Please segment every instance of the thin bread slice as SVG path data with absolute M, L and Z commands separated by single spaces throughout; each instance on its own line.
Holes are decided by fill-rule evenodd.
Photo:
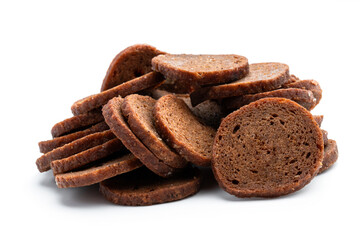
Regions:
M 290 100 L 282 98 L 264 98 L 245 106 L 235 111 L 224 118 L 218 130 L 214 141 L 212 167 L 215 177 L 222 188 L 229 193 L 239 197 L 275 197 L 285 195 L 296 191 L 302 188 L 316 176 L 321 166 L 324 150 L 323 140 L 321 130 L 309 111 L 298 104 Z
M 143 96 L 135 94 L 127 96 L 121 106 L 122 113 L 126 120 L 129 126 L 132 131 L 141 141 L 157 158 L 161 160 L 166 164 L 172 167 L 177 168 L 184 168 L 188 163 L 169 147 L 161 138 L 157 132 L 155 128 L 154 122 L 153 111 L 156 101 L 156 100 L 148 96 Z
M 245 77 L 241 78 L 236 81 L 230 83 L 207 87 L 202 88 L 195 91 L 190 94 L 191 98 L 192 105 L 195 106 L 200 103 L 206 100 L 211 99 L 220 99 L 243 95 L 248 94 L 257 93 L 277 89 L 289 81 L 290 78 L 289 73 L 289 68 L 287 64 L 269 62 L 267 63 L 260 63 L 250 64 L 249 69 L 249 73 Z
M 130 94 L 136 93 L 145 89 L 151 88 L 161 84 L 165 80 L 161 74 L 155 72 L 151 72 L 137 78 L 130 80 L 110 89 L 88 97 L 79 100 L 72 105 L 71 109 L 74 115 L 78 115 L 89 111 L 96 108 L 101 107 L 107 103 L 111 99 L 115 97 L 120 95 L 120 96 L 124 97 Z
M 259 99 L 273 97 L 286 98 L 296 102 L 308 110 L 312 110 L 315 106 L 315 100 L 314 96 L 312 92 L 308 90 L 293 88 L 289 88 L 285 89 L 279 89 L 260 93 L 243 95 L 241 96 L 224 99 L 222 103 L 227 109 L 232 110 L 237 109 L 252 102 L 259 100 Z
M 296 81 L 291 82 L 284 84 L 283 88 L 296 88 L 305 89 L 311 91 L 312 91 L 313 94 L 315 98 L 315 101 L 316 105 L 319 104 L 320 101 L 322 97 L 322 90 L 319 83 L 317 81 L 313 80 L 302 80 L 296 79 Z
M 50 140 L 42 141 L 38 143 L 39 147 L 41 153 L 46 153 L 51 151 L 64 145 L 81 138 L 86 136 L 97 132 L 101 132 L 110 129 L 104 121 L 102 122 L 98 123 L 84 130 L 79 131 L 59 137 L 54 138 Z
M 124 147 L 120 140 L 114 138 L 100 145 L 90 148 L 86 150 L 62 159 L 55 160 L 50 163 L 51 168 L 53 171 L 54 175 L 61 173 L 65 173 L 83 166 L 87 164 L 98 160 L 108 156 L 116 152 L 123 151 Z
M 45 171 L 50 170 L 50 163 L 55 160 L 65 158 L 78 153 L 86 150 L 93 147 L 103 144 L 108 141 L 115 138 L 115 135 L 109 130 L 104 130 L 106 131 L 91 134 L 64 145 L 64 146 L 55 149 L 43 155 L 36 160 L 36 164 L 40 172 L 44 172 Z
M 198 117 L 200 121 L 206 125 L 216 128 L 219 126 L 221 120 L 224 116 L 225 113 L 221 104 L 220 104 L 216 101 L 212 100 L 208 100 L 201 103 L 194 107 L 192 106 L 190 96 L 189 94 L 175 94 L 171 92 L 165 90 L 159 89 L 152 89 L 149 94 L 153 97 L 153 98 L 157 100 L 163 96 L 170 94 L 174 94 L 177 97 L 183 100 L 190 109 L 194 115 Z
M 335 140 L 330 139 L 329 138 L 328 143 L 325 147 L 324 153 L 324 157 L 322 162 L 322 166 L 319 171 L 318 174 L 320 174 L 327 170 L 328 169 L 337 161 L 338 157 L 338 149 L 337 144 Z
M 200 171 L 192 168 L 188 168 L 181 174 L 166 179 L 158 176 L 145 168 L 141 168 L 134 171 L 129 172 L 104 181 L 100 183 L 100 191 L 106 199 L 115 204 L 133 206 L 145 206 L 175 201 L 191 196 L 198 192 L 200 188 L 201 178 Z
M 183 100 L 180 99 L 173 95 L 166 95 L 157 100 L 154 110 L 155 125 L 158 132 L 163 139 L 184 158 L 188 161 L 200 166 L 210 166 L 212 146 L 216 131 L 211 127 L 202 124 L 194 114 L 190 110 Z
M 170 54 L 166 54 L 164 55 L 160 55 L 152 59 L 152 66 L 154 70 L 163 74 L 165 78 L 174 81 L 174 84 L 181 84 L 188 87 L 189 91 L 191 91 L 203 85 L 220 84 L 234 81 L 245 76 L 248 72 L 249 67 L 247 58 L 237 55 L 210 55 Z
M 133 170 L 144 165 L 132 154 L 127 154 L 122 156 L 112 156 L 108 159 L 102 160 L 94 166 L 81 170 L 61 174 L 57 174 L 55 177 L 56 185 L 60 188 L 80 187 L 85 186 L 91 185 L 113 177 Z
M 75 116 L 66 119 L 54 125 L 51 130 L 51 133 L 54 138 L 57 137 L 63 136 L 63 135 L 72 133 L 76 131 L 85 130 L 82 128 L 87 127 L 89 127 L 104 120 L 104 119 L 101 113 L 101 109 L 94 109 L 94 110 Z
M 125 49 L 118 54 L 113 60 L 110 65 L 108 69 L 105 77 L 102 84 L 101 91 L 104 91 L 114 87 L 130 80 L 151 72 L 151 59 L 156 56 L 160 54 L 165 54 L 164 52 L 160 51 L 154 47 L 146 44 L 136 44 Z
M 156 157 L 135 135 L 130 129 L 123 116 L 121 112 L 121 105 L 123 102 L 123 98 L 117 97 L 110 100 L 103 108 L 103 114 L 106 122 L 109 126 L 113 133 L 121 140 L 125 147 L 137 157 L 145 166 L 158 175 L 162 177 L 168 177 L 175 173 L 176 169 L 166 164 L 161 160 Z

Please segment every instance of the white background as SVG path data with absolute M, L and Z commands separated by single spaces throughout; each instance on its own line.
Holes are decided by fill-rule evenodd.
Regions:
M 121 3 L 117 1 L 51 1 L 0 1 L 0 22 L 1 140 L 1 192 L 0 217 L 2 221 L 0 239 L 15 239 L 21 237 L 32 239 L 138 239 L 142 238 L 173 239 L 215 238 L 252 239 L 359 239 L 359 176 L 360 163 L 359 150 L 359 88 L 360 84 L 359 63 L 360 49 L 359 45 L 360 5 L 357 1 L 206 1 L 163 1 L 152 1 Z M 323 99 L 312 113 L 325 115 L 323 126 L 338 143 L 340 156 L 334 167 L 316 178 L 302 190 L 289 196 L 268 200 L 238 199 L 219 189 L 214 181 L 208 178 L 203 189 L 196 195 L 183 201 L 147 207 L 121 207 L 107 202 L 98 192 L 97 186 L 74 189 L 57 189 L 51 172 L 39 174 L 34 162 L 40 155 L 36 142 L 51 139 L 50 130 L 53 124 L 71 116 L 70 107 L 74 101 L 99 91 L 105 73 L 113 57 L 123 49 L 136 43 L 148 43 L 161 50 L 173 53 L 213 54 L 232 53 L 246 56 L 251 63 L 273 61 L 288 63 L 291 73 L 303 79 L 311 78 L 319 81 L 323 89 Z

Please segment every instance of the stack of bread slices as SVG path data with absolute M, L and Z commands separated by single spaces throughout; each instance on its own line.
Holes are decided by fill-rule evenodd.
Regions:
M 197 193 L 201 187 L 201 173 L 204 168 L 211 168 L 218 185 L 229 193 L 238 197 L 276 197 L 292 193 L 304 187 L 318 174 L 331 167 L 338 158 L 337 142 L 327 138 L 327 132 L 320 128 L 324 116 L 313 116 L 310 112 L 321 101 L 322 93 L 319 83 L 313 80 L 302 80 L 290 74 L 288 65 L 274 62 L 248 64 L 248 58 L 238 55 L 210 55 L 168 54 L 146 44 L 139 44 L 128 47 L 116 56 L 110 65 L 102 84 L 100 93 L 80 99 L 71 106 L 73 116 L 55 124 L 51 130 L 53 139 L 39 142 L 40 152 L 44 154 L 35 161 L 40 172 L 52 170 L 58 188 L 81 187 L 99 183 L 100 192 L 111 202 L 122 205 L 149 205 L 179 200 Z

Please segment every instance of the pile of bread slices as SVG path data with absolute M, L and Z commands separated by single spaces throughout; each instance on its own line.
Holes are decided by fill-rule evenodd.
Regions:
M 52 170 L 58 188 L 80 187 L 99 183 L 100 192 L 111 202 L 122 205 L 149 205 L 179 200 L 195 194 L 201 187 L 201 173 L 204 168 L 211 168 L 215 178 L 221 188 L 238 197 L 277 197 L 297 191 L 306 185 L 318 174 L 331 167 L 338 158 L 337 142 L 327 138 L 327 132 L 320 128 L 324 116 L 313 116 L 310 112 L 320 101 L 322 93 L 319 83 L 313 80 L 301 80 L 289 73 L 289 67 L 285 64 L 272 62 L 248 64 L 248 58 L 238 55 L 210 55 L 168 54 L 148 45 L 139 44 L 128 47 L 117 55 L 110 65 L 102 84 L 100 93 L 80 99 L 71 106 L 73 116 L 55 124 L 51 130 L 53 139 L 39 142 L 40 152 L 44 154 L 35 161 L 40 172 Z

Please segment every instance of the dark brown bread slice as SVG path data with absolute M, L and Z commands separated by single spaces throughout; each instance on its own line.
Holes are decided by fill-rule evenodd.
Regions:
M 94 95 L 92 95 L 83 99 L 79 100 L 72 105 L 71 109 L 74 115 L 78 115 L 89 111 L 95 108 L 101 107 L 107 103 L 111 99 L 115 97 L 120 95 L 120 96 L 124 97 L 131 94 L 136 93 L 142 90 L 157 86 L 157 85 L 161 84 L 164 80 L 162 75 L 155 72 L 151 72 L 144 75 L 121 84 L 108 90 L 102 92 Z
M 93 147 L 81 152 L 62 159 L 52 161 L 50 164 L 51 168 L 53 171 L 54 175 L 67 172 L 83 166 L 87 164 L 98 160 L 108 156 L 116 152 L 123 151 L 124 147 L 121 142 L 121 141 L 116 138 L 114 138 L 100 145 Z
M 120 97 L 117 97 L 110 100 L 103 108 L 103 114 L 106 122 L 109 126 L 113 133 L 120 139 L 127 149 L 133 153 L 145 166 L 158 175 L 162 177 L 169 177 L 174 173 L 176 169 L 171 167 L 163 162 L 154 155 L 150 150 L 146 148 L 143 144 L 134 134 L 130 129 L 127 124 L 121 112 L 121 105 L 124 99 Z
M 132 131 L 141 141 L 155 156 L 166 164 L 172 167 L 177 168 L 182 168 L 187 165 L 187 161 L 182 158 L 175 152 L 169 148 L 156 131 L 154 123 L 153 111 L 156 101 L 156 100 L 148 96 L 143 96 L 135 94 L 127 96 L 121 106 L 122 114 L 126 119 L 129 126 Z
M 72 133 L 78 130 L 83 130 L 82 128 L 91 126 L 92 125 L 100 122 L 104 120 L 104 119 L 101 113 L 101 109 L 93 109 L 95 110 L 69 118 L 57 123 L 52 127 L 51 132 L 51 133 L 54 138 L 57 137 L 67 134 Z
M 324 157 L 322 162 L 322 166 L 319 171 L 318 174 L 322 173 L 328 169 L 337 161 L 338 157 L 338 151 L 337 144 L 335 140 L 330 139 L 329 138 L 328 143 L 325 147 L 324 153 Z
M 47 153 L 42 155 L 41 157 L 36 160 L 36 164 L 40 172 L 44 172 L 45 171 L 50 170 L 50 163 L 55 160 L 65 158 L 83 151 L 90 148 L 100 145 L 110 140 L 115 138 L 115 135 L 109 130 L 104 130 L 106 131 L 91 134 L 82 138 L 78 139 L 63 146 L 55 149 Z
M 178 98 L 182 99 L 190 109 L 194 115 L 198 117 L 200 121 L 206 125 L 216 128 L 219 126 L 221 120 L 225 113 L 224 112 L 221 105 L 217 102 L 213 100 L 208 100 L 201 103 L 194 107 L 192 106 L 190 96 L 189 94 L 175 94 Z M 150 95 L 156 100 L 163 96 L 170 94 L 174 94 L 172 93 L 164 90 L 158 89 L 153 89 L 155 90 L 151 90 Z
M 166 79 L 174 81 L 175 84 L 179 85 L 188 86 L 189 91 L 196 89 L 200 86 L 205 85 L 226 83 L 231 82 L 243 77 L 248 73 L 249 67 L 247 58 L 237 55 L 196 55 L 182 54 L 178 55 L 172 54 L 168 54 L 164 55 L 160 55 L 152 59 L 152 66 L 154 70 L 163 74 Z
M 140 167 L 143 165 L 135 156 L 131 154 L 126 155 L 117 157 L 113 157 L 106 161 L 102 162 L 98 165 L 83 170 L 66 173 L 56 175 L 55 180 L 58 187 L 61 188 L 79 187 L 91 185 L 124 173 L 131 171 Z
M 199 170 L 190 168 L 183 172 L 183 173 L 170 178 L 161 178 L 145 168 L 141 168 L 134 171 L 129 172 L 104 181 L 100 183 L 100 191 L 106 199 L 115 204 L 134 206 L 144 206 L 163 203 L 170 202 L 186 198 L 198 192 L 200 188 L 200 183 L 201 179 Z
M 230 110 L 237 109 L 252 102 L 256 101 L 263 98 L 275 97 L 286 98 L 296 102 L 308 110 L 312 110 L 315 106 L 315 100 L 314 96 L 312 92 L 308 90 L 293 88 L 289 88 L 285 89 L 280 89 L 254 94 L 249 94 L 236 97 L 228 98 L 223 100 L 223 106 Z
M 291 100 L 280 98 L 264 98 L 243 107 L 224 118 L 219 128 L 214 141 L 212 166 L 214 174 L 220 186 L 226 191 L 238 197 L 275 197 L 291 193 L 300 189 L 310 182 L 320 169 L 324 151 L 323 141 L 321 131 L 311 114 L 304 108 Z
M 39 147 L 41 153 L 46 153 L 63 146 L 66 144 L 86 136 L 97 132 L 101 132 L 106 130 L 109 129 L 109 128 L 105 122 L 100 122 L 84 130 L 79 131 L 59 137 L 57 137 L 53 139 L 45 141 L 42 141 L 38 143 Z
M 162 97 L 156 102 L 154 110 L 155 125 L 158 132 L 163 139 L 174 149 L 178 152 L 178 154 L 187 160 L 199 166 L 210 166 L 212 145 L 216 131 L 212 128 L 201 123 L 182 100 L 173 95 L 167 95 Z
M 118 54 L 113 60 L 108 69 L 105 77 L 102 84 L 101 91 L 104 91 L 114 87 L 130 80 L 151 72 L 151 59 L 156 56 L 160 54 L 166 54 L 163 52 L 158 50 L 154 47 L 149 45 L 143 44 L 136 44 L 125 49 Z
M 191 93 L 191 97 L 192 105 L 195 106 L 200 103 L 206 100 L 211 99 L 220 99 L 243 95 L 268 91 L 280 88 L 283 85 L 288 82 L 290 78 L 289 73 L 289 68 L 286 64 L 278 63 L 258 63 L 254 64 L 250 64 L 249 69 L 248 75 L 236 81 L 231 83 L 207 87 L 205 87 Z
M 322 97 L 322 90 L 318 82 L 314 80 L 302 80 L 296 79 L 298 80 L 291 82 L 287 83 L 282 87 L 285 88 L 296 88 L 305 89 L 311 91 L 312 91 L 313 94 L 316 100 L 315 102 L 317 106 L 319 103 Z

